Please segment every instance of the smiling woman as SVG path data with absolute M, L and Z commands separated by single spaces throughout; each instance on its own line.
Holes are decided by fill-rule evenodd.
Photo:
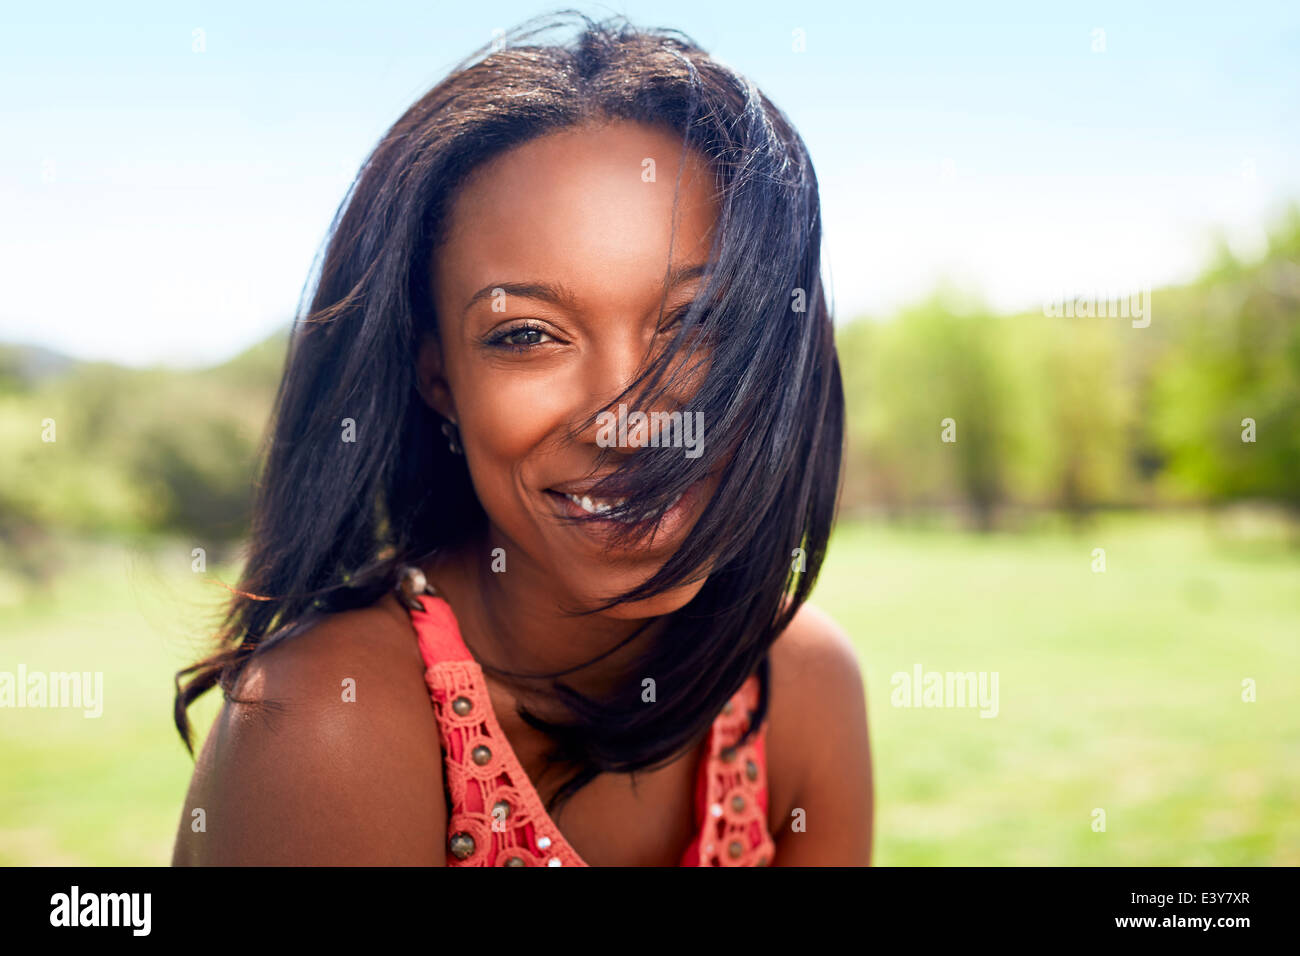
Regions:
M 672 335 L 660 313 L 681 313 L 698 293 L 710 251 L 717 214 L 711 171 L 695 151 L 686 152 L 678 191 L 642 178 L 644 159 L 669 167 L 684 153 L 681 139 L 662 129 L 622 119 L 588 123 L 540 136 L 484 164 L 461 186 L 449 216 L 447 239 L 435 249 L 431 267 L 437 323 L 420 350 L 421 390 L 432 407 L 459 428 L 478 499 L 491 517 L 488 546 L 520 553 L 547 569 L 554 591 L 585 607 L 597 606 L 647 580 L 676 548 L 711 498 L 718 479 L 709 475 L 676 492 L 656 510 L 647 509 L 636 494 L 600 494 L 618 462 L 602 467 L 595 414 L 626 388 Z M 688 379 L 661 399 L 665 411 L 688 404 L 693 390 Z M 492 300 L 467 291 L 499 275 L 529 277 L 495 282 Z M 687 603 L 703 582 L 673 593 L 662 607 Z M 622 613 L 647 618 L 663 611 L 626 604 Z
M 188 703 L 217 684 L 227 700 L 199 759 L 176 844 L 176 863 L 411 863 L 469 865 L 662 865 L 867 864 L 872 840 L 870 762 L 861 676 L 848 638 L 805 602 L 824 558 L 839 486 L 844 399 L 820 271 L 820 218 L 815 174 L 803 143 L 783 115 L 753 86 L 679 34 L 584 20 L 573 41 L 544 43 L 537 29 L 517 31 L 503 48 L 466 62 L 407 111 L 372 153 L 334 225 L 312 301 L 294 330 L 259 488 L 249 560 L 214 655 L 178 675 L 176 724 L 189 744 Z M 686 420 L 708 426 L 688 455 L 646 424 Z M 609 432 L 608 415 L 632 408 L 637 426 Z

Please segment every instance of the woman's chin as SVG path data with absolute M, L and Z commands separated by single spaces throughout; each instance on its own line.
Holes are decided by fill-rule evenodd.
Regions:
M 644 600 L 622 603 L 602 613 L 606 617 L 619 620 L 639 620 L 674 613 L 687 605 L 701 591 L 706 579 L 701 579 L 674 588 L 666 592 Z M 613 594 L 593 596 L 593 602 L 608 600 Z M 629 590 L 637 582 L 629 582 L 623 590 Z

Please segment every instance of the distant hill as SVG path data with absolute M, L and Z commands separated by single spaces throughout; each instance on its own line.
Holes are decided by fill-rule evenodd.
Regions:
M 7 450 L 0 458 L 0 566 L 20 540 L 39 541 L 38 530 L 61 528 L 75 531 L 132 533 L 163 530 L 191 535 L 205 546 L 216 547 L 244 533 L 257 454 L 283 368 L 288 342 L 288 326 L 226 361 L 199 370 L 162 367 L 136 368 L 103 361 L 82 361 L 41 346 L 0 343 L 0 446 Z
M 9 390 L 26 391 L 53 381 L 84 372 L 93 367 L 102 370 L 112 370 L 112 374 L 120 380 L 130 380 L 133 375 L 139 375 L 141 381 L 162 374 L 196 375 L 195 370 L 175 370 L 162 366 L 140 369 L 111 362 L 82 360 L 40 345 L 0 342 L 0 383 L 7 383 Z M 196 374 L 240 385 L 261 386 L 276 382 L 281 374 L 289 338 L 290 325 L 286 324 L 283 328 L 226 361 L 198 369 Z
M 283 328 L 224 362 L 202 370 L 203 375 L 234 383 L 240 383 L 255 387 L 276 386 L 282 373 L 289 341 L 290 325 L 286 324 Z
M 82 363 L 78 360 L 60 352 L 38 345 L 0 343 L 0 380 L 8 379 L 24 386 L 32 386 L 73 373 Z

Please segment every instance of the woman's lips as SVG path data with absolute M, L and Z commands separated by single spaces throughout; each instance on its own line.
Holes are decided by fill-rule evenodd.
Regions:
M 609 499 L 594 498 L 588 495 L 563 492 L 565 498 L 582 509 L 586 514 L 597 515 L 604 514 L 625 503 L 625 498 Z M 666 511 L 672 508 L 681 497 L 681 492 L 662 510 Z M 624 523 L 636 523 L 633 519 L 612 519 Z
M 638 524 L 654 526 L 653 535 L 641 548 L 648 548 L 674 536 L 687 521 L 699 497 L 699 491 L 705 482 L 697 481 L 686 489 L 656 518 L 648 518 L 639 522 L 597 517 L 619 499 L 597 499 L 590 496 L 563 492 L 553 489 L 546 489 L 546 495 L 559 515 L 585 520 L 564 523 L 585 536 L 606 543 L 619 531 Z M 636 545 L 629 545 L 629 550 L 636 550 Z

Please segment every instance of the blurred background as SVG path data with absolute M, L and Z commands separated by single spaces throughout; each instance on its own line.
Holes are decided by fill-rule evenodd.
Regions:
M 824 3 L 707 5 L 672 2 L 579 7 L 682 30 L 758 84 L 796 123 L 817 164 L 849 417 L 848 453 L 839 526 L 815 597 L 856 639 L 867 687 L 877 785 L 877 864 L 1300 865 L 1300 10 L 1282 3 L 1198 4 L 918 4 L 887 11 Z M 0 864 L 166 864 L 192 765 L 171 724 L 172 675 L 207 651 L 227 584 L 236 582 L 258 448 L 283 363 L 289 320 L 334 212 L 367 151 L 410 103 L 479 45 L 547 7 L 531 4 L 210 5 L 136 3 L 110 13 L 86 2 L 0 13 L 0 95 L 7 132 L 0 177 L 0 670 L 103 672 L 103 716 L 72 709 L 0 707 Z M 917 671 L 997 674 L 997 717 L 967 706 L 903 707 L 899 687 Z M 210 693 L 191 713 L 205 731 L 220 702 Z

